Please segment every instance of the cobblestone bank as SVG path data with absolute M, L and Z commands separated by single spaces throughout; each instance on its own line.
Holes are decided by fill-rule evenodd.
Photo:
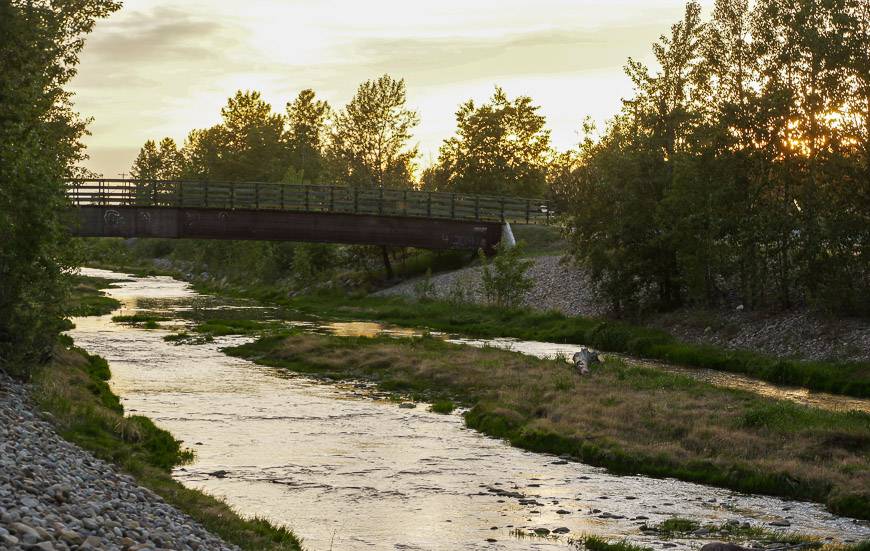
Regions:
M 169 505 L 153 492 L 137 485 L 132 477 L 118 472 L 114 466 L 95 458 L 88 452 L 62 439 L 31 405 L 24 386 L 0 372 L 0 550 L 151 550 L 168 549 L 184 551 L 237 549 L 212 535 L 190 518 Z

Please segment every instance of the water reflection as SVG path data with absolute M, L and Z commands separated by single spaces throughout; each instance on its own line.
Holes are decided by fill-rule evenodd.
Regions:
M 77 319 L 72 334 L 78 345 L 108 358 L 112 366 L 112 388 L 121 396 L 128 412 L 147 415 L 197 451 L 197 462 L 174 472 L 182 483 L 219 495 L 244 514 L 262 516 L 295 529 L 310 550 L 413 549 L 442 550 L 469 549 L 566 549 L 569 536 L 587 533 L 629 539 L 663 549 L 664 542 L 639 530 L 645 522 L 656 523 L 675 515 L 713 522 L 732 520 L 761 525 L 775 519 L 787 519 L 795 531 L 815 533 L 821 537 L 856 539 L 870 536 L 867 526 L 828 514 L 819 505 L 746 495 L 677 481 L 607 475 L 601 469 L 519 450 L 465 428 L 459 415 L 435 415 L 423 408 L 403 409 L 390 401 L 373 399 L 365 385 L 328 385 L 221 354 L 221 347 L 246 341 L 238 337 L 220 337 L 213 343 L 194 346 L 175 346 L 162 340 L 168 331 L 140 329 L 111 323 L 111 316 Z M 140 301 L 159 299 L 166 313 L 190 307 L 191 301 L 201 299 L 184 283 L 136 277 L 110 291 L 134 313 Z M 347 334 L 377 334 L 390 328 L 349 324 L 320 324 L 319 330 Z M 559 539 L 516 539 L 511 531 L 563 527 L 570 531 Z M 673 541 L 681 548 L 698 547 L 695 539 Z

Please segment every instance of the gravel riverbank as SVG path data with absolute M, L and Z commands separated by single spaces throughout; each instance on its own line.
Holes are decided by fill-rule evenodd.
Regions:
M 132 477 L 119 473 L 114 466 L 95 458 L 88 452 L 62 439 L 36 409 L 28 398 L 25 386 L 0 372 L 0 550 L 149 550 L 169 549 L 183 551 L 238 549 L 209 533 L 189 517 L 169 505 L 153 492 L 137 485 Z

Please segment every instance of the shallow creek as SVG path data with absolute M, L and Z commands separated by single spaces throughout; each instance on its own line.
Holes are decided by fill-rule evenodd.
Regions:
M 768 527 L 771 521 L 789 521 L 789 530 L 847 541 L 870 537 L 869 525 L 828 514 L 821 505 L 749 495 L 674 480 L 612 476 L 597 468 L 551 456 L 526 452 L 464 428 L 460 414 L 440 415 L 428 412 L 424 404 L 407 410 L 360 385 L 328 384 L 224 355 L 219 348 L 244 342 L 247 338 L 223 337 L 202 345 L 177 345 L 164 341 L 167 329 L 148 330 L 114 323 L 111 315 L 75 319 L 76 328 L 69 333 L 80 347 L 108 358 L 112 369 L 111 385 L 130 413 L 145 414 L 196 451 L 196 461 L 173 472 L 182 483 L 222 497 L 243 514 L 260 516 L 293 529 L 311 551 L 376 549 L 435 550 L 476 549 L 570 549 L 570 537 L 589 533 L 634 541 L 658 548 L 697 548 L 702 539 L 662 540 L 639 529 L 645 523 L 655 524 L 676 515 L 714 524 L 732 520 Z M 84 268 L 83 274 L 123 279 L 107 292 L 123 303 L 122 314 L 159 310 L 185 324 L 179 312 L 193 308 L 225 310 L 219 299 L 199 296 L 187 284 L 165 277 L 143 278 Z M 416 332 L 367 324 L 322 323 L 309 327 L 342 335 Z M 572 352 L 578 347 L 539 343 L 538 350 L 524 350 L 518 341 L 495 340 L 487 343 L 537 355 Z M 569 532 L 557 537 L 528 536 L 532 528 L 568 528 Z M 482 346 L 484 341 L 460 340 Z

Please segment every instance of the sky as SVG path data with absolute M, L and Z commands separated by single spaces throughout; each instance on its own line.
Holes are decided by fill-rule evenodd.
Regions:
M 418 111 L 421 121 L 415 132 L 423 167 L 435 161 L 440 143 L 456 132 L 455 111 L 465 100 L 486 101 L 498 84 L 511 96 L 530 95 L 546 117 L 555 148 L 565 151 L 579 143 L 581 122 L 589 115 L 600 125 L 619 110 L 622 97 L 631 97 L 632 85 L 622 70 L 628 56 L 651 63 L 650 45 L 682 16 L 684 0 L 440 0 L 433 2 L 382 0 L 253 0 L 226 2 L 198 0 L 125 0 L 123 9 L 97 24 L 82 53 L 79 72 L 71 84 L 78 112 L 93 119 L 86 142 L 90 158 L 84 165 L 108 178 L 128 172 L 140 146 L 147 140 L 171 136 L 180 144 L 191 129 L 212 126 L 220 121 L 220 109 L 237 89 L 259 90 L 277 113 L 304 88 L 311 88 L 338 109 L 351 98 L 360 83 L 386 73 L 406 80 L 409 106 Z

